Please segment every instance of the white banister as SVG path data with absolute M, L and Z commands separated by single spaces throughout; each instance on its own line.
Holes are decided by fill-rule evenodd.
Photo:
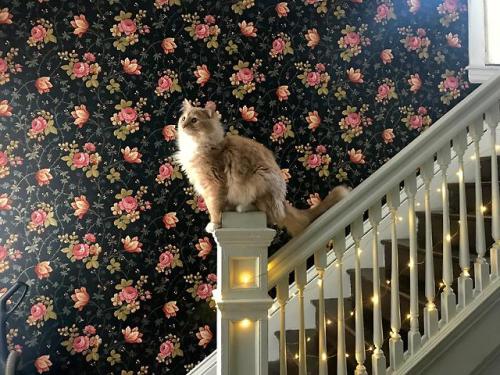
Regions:
M 355 375 L 366 375 L 367 373 L 364 363 L 366 359 L 364 329 L 363 304 L 362 286 L 361 277 L 361 267 L 360 262 L 362 249 L 361 251 L 360 242 L 363 235 L 363 217 L 358 217 L 351 225 L 351 231 L 355 246 L 355 306 L 355 357 L 357 362 L 357 366 L 355 371 Z
M 410 256 L 409 260 L 410 276 L 410 330 L 408 333 L 408 351 L 410 355 L 414 355 L 421 347 L 421 336 L 419 328 L 418 282 L 418 261 L 416 223 L 415 205 L 416 185 L 416 177 L 415 173 L 413 173 L 404 180 L 404 184 L 405 192 L 408 198 L 408 220 Z
M 387 196 L 387 202 L 391 215 L 391 297 L 391 330 L 389 343 L 390 365 L 391 370 L 395 371 L 400 367 L 404 360 L 403 350 L 403 342 L 400 335 L 401 323 L 400 303 L 399 294 L 399 270 L 397 225 L 399 219 L 398 210 L 400 203 L 400 192 L 398 183 L 395 188 L 391 189 Z
M 326 248 L 316 251 L 314 255 L 314 261 L 318 277 L 318 338 L 319 342 L 318 349 L 319 347 L 318 354 L 319 359 L 318 368 L 318 375 L 328 375 L 326 330 L 326 318 L 324 294 L 324 273 L 327 266 L 327 257 Z
M 448 323 L 450 320 L 456 313 L 456 297 L 452 288 L 453 278 L 453 268 L 451 248 L 451 239 L 450 226 L 448 188 L 448 180 L 447 173 L 451 158 L 450 147 L 449 144 L 438 152 L 437 161 L 441 169 L 442 181 L 441 191 L 443 211 L 442 213 L 443 219 L 442 230 L 443 272 L 443 278 L 444 288 L 441 294 L 441 318 L 444 323 Z
M 297 289 L 299 305 L 299 354 L 298 352 L 299 375 L 307 375 L 307 361 L 306 346 L 307 344 L 305 328 L 305 318 L 304 295 L 304 291 L 307 281 L 307 270 L 306 263 L 304 262 L 295 268 L 295 282 Z
M 288 277 L 281 279 L 277 286 L 277 300 L 279 304 L 280 314 L 280 334 L 279 349 L 280 371 L 280 375 L 287 375 L 287 361 L 286 326 L 286 305 L 289 295 L 289 288 Z
M 491 273 L 491 277 L 495 278 L 500 276 L 500 201 L 499 190 L 498 171 L 497 154 L 496 133 L 497 127 L 500 120 L 500 104 L 497 102 L 487 111 L 485 119 L 490 131 L 491 151 L 491 179 L 492 201 L 492 236 L 495 242 L 490 250 Z
M 344 272 L 343 271 L 343 256 L 346 249 L 345 244 L 345 239 L 344 228 L 342 231 L 335 234 L 333 246 L 336 257 L 336 269 L 338 293 L 337 318 L 337 375 L 347 375 L 346 353 L 345 334 L 344 296 L 343 283 Z
M 245 214 L 229 213 L 223 213 L 221 229 L 216 230 L 214 236 L 218 246 L 217 257 L 218 286 L 214 293 L 214 298 L 217 304 L 217 375 L 224 375 L 238 374 L 243 375 L 266 375 L 268 371 L 267 325 L 268 310 L 272 303 L 272 299 L 268 296 L 267 267 L 267 255 L 268 247 L 275 235 L 275 231 L 266 227 L 266 215 L 261 212 L 250 212 Z
M 375 348 L 372 357 L 372 375 L 382 375 L 386 374 L 386 359 L 382 349 L 383 339 L 382 313 L 381 308 L 380 281 L 379 256 L 379 248 L 378 227 L 381 220 L 381 207 L 380 202 L 377 205 L 373 206 L 369 209 L 369 218 L 372 229 L 372 259 L 373 281 L 373 295 L 372 299 L 373 307 L 373 341 Z
M 470 133 L 474 143 L 475 175 L 475 199 L 476 231 L 476 245 L 477 257 L 474 266 L 475 285 L 474 294 L 476 295 L 482 291 L 489 284 L 489 266 L 485 257 L 486 250 L 484 220 L 484 209 L 482 195 L 481 170 L 480 155 L 480 147 L 479 143 L 483 133 L 483 114 L 475 119 L 469 128 Z
M 432 337 L 438 330 L 438 311 L 435 304 L 435 284 L 434 261 L 434 257 L 432 231 L 432 219 L 430 197 L 431 184 L 434 173 L 434 158 L 430 158 L 420 169 L 422 178 L 424 182 L 424 198 L 425 220 L 425 294 L 427 301 L 424 311 L 424 337 L 426 340 Z
M 473 284 L 469 271 L 470 269 L 470 254 L 468 232 L 467 207 L 466 200 L 466 194 L 464 178 L 464 156 L 467 146 L 467 132 L 465 129 L 453 139 L 453 147 L 457 155 L 458 163 L 459 193 L 459 261 L 461 272 L 458 281 L 458 308 L 464 308 L 472 300 Z

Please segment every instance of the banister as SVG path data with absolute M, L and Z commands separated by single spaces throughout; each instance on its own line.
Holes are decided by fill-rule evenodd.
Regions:
M 329 240 L 336 234 L 344 230 L 352 222 L 377 202 L 393 187 L 397 185 L 406 177 L 425 163 L 432 154 L 436 153 L 469 125 L 483 116 L 484 112 L 500 100 L 500 73 L 495 79 L 482 85 L 448 112 L 401 151 L 358 186 L 343 200 L 337 204 L 316 220 L 300 235 L 294 238 L 277 251 L 268 261 L 268 283 L 269 289 L 274 288 L 281 279 L 286 278 L 302 262 L 313 255 L 315 251 L 326 245 Z M 424 148 L 426 153 L 421 153 Z

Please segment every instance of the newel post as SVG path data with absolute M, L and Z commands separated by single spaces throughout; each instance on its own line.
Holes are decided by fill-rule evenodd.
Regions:
M 217 304 L 217 375 L 268 375 L 268 321 L 268 310 L 273 302 L 268 293 L 267 273 L 268 255 L 268 247 L 275 235 L 275 231 L 266 227 L 266 215 L 261 212 L 251 212 L 243 213 L 229 212 L 223 214 L 222 227 L 215 232 L 214 236 L 218 246 L 217 265 L 218 286 L 214 293 L 214 298 Z

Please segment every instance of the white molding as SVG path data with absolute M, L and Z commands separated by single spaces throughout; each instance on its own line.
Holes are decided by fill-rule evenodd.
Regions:
M 217 365 L 216 356 L 217 358 L 217 352 L 215 349 L 211 354 L 204 358 L 205 359 L 201 362 L 186 375 L 216 375 Z
M 468 14 L 469 24 L 468 28 L 469 32 L 469 65 L 468 67 L 469 81 L 473 83 L 483 83 L 492 80 L 500 71 L 500 65 L 487 65 L 486 28 L 485 5 L 484 0 L 468 0 Z

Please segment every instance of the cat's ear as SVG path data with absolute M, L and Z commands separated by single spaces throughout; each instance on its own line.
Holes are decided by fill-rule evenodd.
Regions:
M 208 101 L 205 105 L 205 109 L 210 118 L 213 118 L 216 113 L 216 106 L 215 102 L 211 101 Z
M 192 106 L 190 102 L 186 99 L 185 98 L 182 104 L 182 111 L 187 112 L 191 110 L 192 108 Z

